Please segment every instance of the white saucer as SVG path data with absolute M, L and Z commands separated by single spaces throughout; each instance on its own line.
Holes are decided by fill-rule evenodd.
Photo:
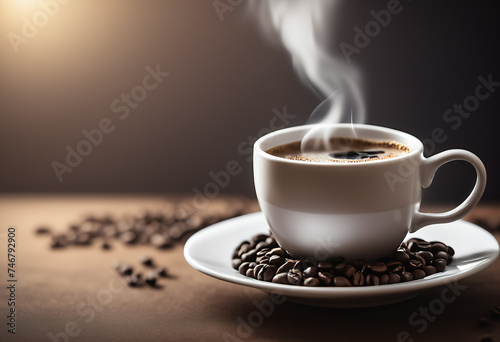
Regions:
M 408 234 L 405 240 L 411 237 L 418 237 L 429 241 L 436 240 L 441 241 L 453 247 L 456 251 L 452 264 L 447 267 L 445 272 L 432 275 L 420 280 L 388 285 L 340 288 L 342 287 L 311 287 L 297 286 L 260 281 L 241 275 L 238 271 L 233 269 L 231 264 L 233 250 L 244 240 L 249 240 L 254 235 L 260 233 L 269 234 L 268 225 L 262 213 L 260 212 L 238 217 L 217 223 L 202 230 L 193 235 L 186 243 L 184 250 L 185 259 L 194 268 L 206 274 L 219 279 L 238 284 L 253 287 L 271 293 L 277 293 L 285 296 L 290 301 L 308 305 L 328 307 L 364 307 L 388 304 L 408 299 L 417 295 L 427 289 L 448 284 L 475 274 L 485 269 L 495 261 L 499 254 L 499 246 L 495 238 L 487 231 L 471 223 L 462 220 L 451 223 L 425 227 L 413 234 Z

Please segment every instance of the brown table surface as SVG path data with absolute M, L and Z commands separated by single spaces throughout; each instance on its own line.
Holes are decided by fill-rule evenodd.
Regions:
M 49 249 L 49 238 L 34 235 L 34 230 L 42 223 L 61 231 L 65 230 L 67 225 L 86 214 L 114 214 L 135 213 L 162 208 L 167 201 L 166 196 L 152 196 L 116 195 L 112 196 L 68 195 L 1 195 L 0 200 L 0 328 L 0 341 L 50 341 L 49 333 L 57 337 L 56 341 L 158 341 L 163 340 L 192 341 L 301 340 L 368 341 L 397 341 L 400 331 L 407 331 L 415 341 L 477 341 L 485 334 L 500 342 L 500 320 L 491 320 L 488 327 L 477 327 L 478 318 L 489 317 L 489 308 L 500 304 L 500 260 L 479 274 L 460 282 L 467 287 L 455 301 L 446 305 L 443 313 L 435 318 L 421 334 L 409 322 L 410 316 L 440 296 L 443 288 L 431 289 L 408 301 L 379 307 L 359 309 L 334 309 L 311 307 L 287 302 L 275 306 L 273 313 L 251 331 L 243 330 L 240 322 L 257 310 L 254 304 L 268 298 L 264 292 L 214 279 L 191 268 L 184 259 L 182 243 L 166 251 L 147 246 L 125 246 L 116 242 L 111 250 L 105 251 L 95 244 L 89 247 L 72 247 L 61 250 Z M 158 264 L 167 266 L 173 277 L 159 280 L 163 288 L 130 288 L 117 281 L 117 276 L 111 265 L 116 260 L 138 265 L 138 258 L 143 254 L 151 255 Z M 8 298 L 6 237 L 9 224 L 17 226 L 16 265 L 16 335 L 7 333 Z M 500 205 L 481 205 L 470 214 L 500 223 Z M 243 202 L 246 212 L 259 210 L 254 201 Z M 499 240 L 500 231 L 496 230 L 492 234 Z M 77 336 L 63 335 L 66 329 Z M 95 301 L 99 295 L 101 302 Z

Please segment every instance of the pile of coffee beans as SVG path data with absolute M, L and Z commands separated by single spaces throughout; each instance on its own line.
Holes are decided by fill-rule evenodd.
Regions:
M 147 269 L 143 277 L 143 272 L 134 272 L 134 267 L 130 264 L 118 262 L 118 261 L 113 264 L 113 268 L 124 278 L 127 285 L 131 287 L 142 287 L 146 285 L 156 288 L 160 287 L 157 283 L 158 278 L 161 277 L 165 278 L 169 276 L 166 267 L 161 267 L 156 265 L 152 258 L 148 256 L 142 256 L 140 259 L 143 269 Z
M 177 207 L 169 207 L 161 212 L 153 213 L 149 212 L 139 215 L 127 215 L 117 219 L 107 216 L 101 216 L 89 215 L 78 223 L 68 225 L 66 231 L 61 233 L 54 233 L 51 228 L 44 226 L 39 227 L 35 232 L 39 235 L 51 235 L 51 248 L 58 249 L 73 246 L 87 246 L 97 240 L 102 249 L 112 249 L 112 242 L 120 242 L 127 245 L 139 244 L 150 245 L 160 249 L 168 248 L 200 229 L 211 224 L 242 214 L 248 207 L 244 200 L 220 201 L 208 202 L 202 209 L 197 209 L 191 206 L 178 203 Z
M 341 257 L 331 261 L 321 261 L 313 258 L 295 259 L 279 246 L 272 235 L 260 234 L 254 236 L 251 241 L 243 241 L 235 250 L 232 256 L 232 266 L 242 274 L 255 279 L 265 281 L 283 284 L 311 286 L 335 286 L 340 287 L 382 285 L 403 282 L 420 279 L 438 272 L 443 272 L 448 264 L 451 263 L 454 253 L 453 248 L 439 241 L 428 242 L 418 238 L 412 238 L 402 244 L 390 258 L 369 262 L 362 260 L 347 262 Z

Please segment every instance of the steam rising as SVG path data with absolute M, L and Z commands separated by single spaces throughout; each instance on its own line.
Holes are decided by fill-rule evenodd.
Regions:
M 307 122 L 317 124 L 303 139 L 301 146 L 303 151 L 309 147 L 320 148 L 322 143 L 326 147 L 330 138 L 335 134 L 322 124 L 345 122 L 364 123 L 366 114 L 357 70 L 340 56 L 328 50 L 327 44 L 334 42 L 333 34 L 329 28 L 333 27 L 334 15 L 340 4 L 338 0 L 253 0 L 250 4 L 252 12 L 259 17 L 266 34 L 276 36 L 290 53 L 296 71 L 303 81 L 311 85 L 325 100 L 314 110 Z

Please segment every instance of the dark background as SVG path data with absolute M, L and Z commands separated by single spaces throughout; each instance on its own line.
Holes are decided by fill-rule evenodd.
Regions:
M 74 1 L 62 6 L 43 28 L 15 53 L 7 37 L 8 32 L 21 33 L 23 15 L 28 18 L 41 9 L 34 0 L 31 6 L 7 0 L 0 0 L 0 192 L 191 192 L 202 189 L 211 179 L 208 173 L 224 170 L 229 160 L 236 160 L 243 168 L 221 192 L 254 195 L 251 163 L 245 159 L 250 155 L 238 153 L 238 145 L 268 126 L 275 109 L 296 115 L 289 125 L 302 125 L 321 100 L 295 75 L 288 52 L 267 40 L 244 3 L 225 13 L 221 22 L 211 0 L 174 1 Z M 443 128 L 449 139 L 435 147 L 434 153 L 451 148 L 465 148 L 477 154 L 485 163 L 489 178 L 484 200 L 500 200 L 498 153 L 500 87 L 455 131 L 442 117 L 445 110 L 473 94 L 480 75 L 500 82 L 500 10 L 495 1 L 462 1 L 456 2 L 402 1 L 403 9 L 360 54 L 351 56 L 363 75 L 369 123 L 403 130 L 425 140 L 435 128 Z M 465 163 L 455 162 L 440 169 L 431 188 L 424 192 L 427 201 L 456 203 L 464 198 L 473 186 L 474 170 Z M 388 1 L 372 1 L 366 4 L 346 2 L 339 7 L 339 13 L 332 13 L 331 29 L 337 31 L 331 42 L 332 50 L 339 53 L 338 44 L 344 41 L 352 44 L 355 26 L 363 27 L 372 18 L 369 11 L 386 9 Z M 100 119 L 108 117 L 117 127 L 60 183 L 51 166 L 53 161 L 64 162 L 67 144 L 74 148 L 83 137 L 81 131 L 98 127 Z M 147 66 L 157 66 L 171 74 L 124 120 L 110 110 L 110 103 L 141 83 Z

